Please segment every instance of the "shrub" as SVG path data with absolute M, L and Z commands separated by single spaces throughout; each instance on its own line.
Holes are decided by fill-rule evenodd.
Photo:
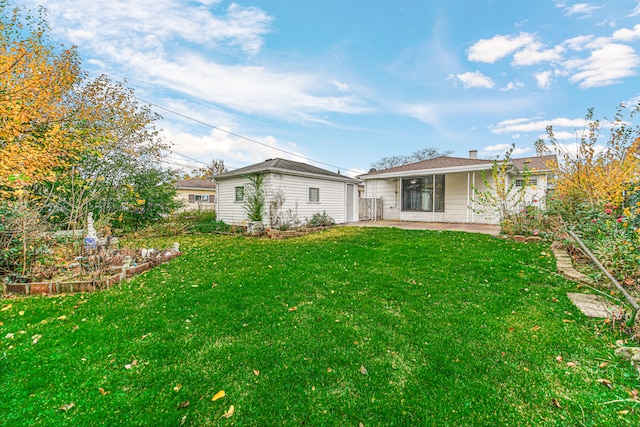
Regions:
M 335 224 L 334 219 L 325 212 L 327 211 L 323 211 L 323 213 L 315 213 L 310 220 L 307 221 L 306 226 L 311 227 L 330 226 Z

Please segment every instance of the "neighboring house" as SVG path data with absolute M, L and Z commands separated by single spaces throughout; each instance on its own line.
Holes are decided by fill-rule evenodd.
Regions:
M 476 223 L 499 223 L 499 218 L 495 215 L 478 214 L 473 210 L 478 208 L 474 199 L 474 188 L 483 191 L 487 190 L 483 180 L 483 173 L 492 185 L 491 170 L 494 160 L 477 159 L 477 150 L 470 150 L 469 158 L 441 157 L 378 171 L 374 169 L 358 178 L 365 180 L 365 194 L 361 206 L 372 205 L 376 207 L 369 215 L 369 219 L 376 219 L 429 222 Z M 508 176 L 510 180 L 515 180 L 515 187 L 524 185 L 523 174 L 525 163 L 531 172 L 526 195 L 527 203 L 543 207 L 551 175 L 550 163 L 556 163 L 556 155 L 511 159 Z
M 189 211 L 196 210 L 200 211 L 207 210 L 215 210 L 216 194 L 216 183 L 212 181 L 200 179 L 184 179 L 173 184 L 176 189 L 176 199 L 180 200 L 184 204 L 180 211 Z
M 270 204 L 278 193 L 285 199 L 280 211 L 287 213 L 289 218 L 297 218 L 302 224 L 312 218 L 314 214 L 326 212 L 337 223 L 344 223 L 358 220 L 358 194 L 357 190 L 358 180 L 307 164 L 284 159 L 276 158 L 215 176 L 217 187 L 217 218 L 229 224 L 240 225 L 248 221 L 245 209 L 245 188 L 250 183 L 248 176 L 259 174 L 264 174 L 265 206 L 263 220 L 264 226 L 269 227 L 269 210 Z

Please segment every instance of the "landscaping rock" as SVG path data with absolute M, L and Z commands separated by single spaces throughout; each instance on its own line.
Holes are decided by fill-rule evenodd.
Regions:
M 520 235 L 514 235 L 513 238 L 514 241 L 519 242 L 526 242 L 527 240 L 528 239 L 524 236 Z
M 638 371 L 640 374 L 640 347 L 620 347 L 615 350 L 614 354 L 623 358 L 630 361 L 631 363 Z

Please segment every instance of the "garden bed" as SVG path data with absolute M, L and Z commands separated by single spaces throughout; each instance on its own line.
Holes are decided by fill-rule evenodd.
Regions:
M 145 272 L 156 266 L 167 262 L 176 257 L 181 255 L 181 252 L 171 251 L 160 252 L 156 258 L 147 260 L 140 264 L 133 263 L 130 267 L 124 269 L 122 265 L 109 266 L 106 270 L 110 272 L 119 271 L 119 273 L 87 279 L 87 278 L 75 280 L 56 280 L 35 282 L 19 283 L 3 283 L 3 296 L 18 295 L 49 295 L 66 293 L 87 292 L 93 292 L 110 288 L 112 286 L 119 283 L 126 278 Z

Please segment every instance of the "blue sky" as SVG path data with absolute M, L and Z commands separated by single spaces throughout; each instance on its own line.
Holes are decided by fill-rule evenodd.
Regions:
M 634 104 L 640 99 L 640 0 L 593 1 L 433 0 L 325 0 L 316 2 L 295 0 L 134 0 L 26 0 L 31 9 L 44 4 L 56 42 L 77 46 L 85 68 L 93 77 L 105 73 L 114 80 L 126 80 L 138 97 L 181 115 L 160 109 L 162 134 L 174 144 L 167 165 L 187 170 L 221 157 L 229 167 L 236 168 L 274 157 L 285 157 L 353 175 L 366 170 L 380 157 L 407 154 L 428 146 L 452 151 L 454 156 L 467 157 L 469 149 L 477 149 L 481 158 L 494 158 L 515 143 L 518 156 L 534 155 L 533 141 L 545 135 L 546 125 L 553 125 L 558 138 L 567 144 L 575 143 L 588 108 L 594 107 L 596 118 L 612 118 L 619 103 Z

